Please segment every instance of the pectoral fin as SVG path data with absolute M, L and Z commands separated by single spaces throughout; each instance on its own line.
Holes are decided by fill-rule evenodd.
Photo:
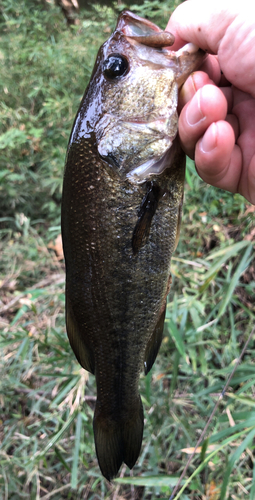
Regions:
M 158 203 L 160 191 L 158 187 L 151 182 L 150 182 L 148 186 L 148 190 L 146 195 L 143 200 L 138 214 L 138 220 L 133 233 L 132 244 L 133 252 L 135 256 L 140 249 L 145 245 L 147 241 L 149 236 L 152 219 L 156 211 Z
M 94 374 L 95 370 L 95 365 L 93 353 L 89 347 L 86 343 L 84 338 L 81 334 L 76 321 L 75 320 L 70 302 L 68 299 L 68 294 L 66 290 L 66 322 L 67 332 L 70 344 L 73 350 L 78 361 L 84 369 Z
M 132 242 L 132 246 L 134 255 L 136 255 L 140 249 L 141 248 L 145 245 L 147 241 L 149 236 L 152 217 L 152 216 L 151 212 L 147 211 L 145 211 L 143 215 L 139 220 L 135 228 L 133 235 Z
M 162 341 L 164 324 L 165 314 L 166 310 L 166 306 L 165 306 L 159 318 L 158 322 L 152 335 L 148 342 L 145 353 L 144 366 L 144 370 L 146 375 L 151 369 L 154 363 L 156 358 Z

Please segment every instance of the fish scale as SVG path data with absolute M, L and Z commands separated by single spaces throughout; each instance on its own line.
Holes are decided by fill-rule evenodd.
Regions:
M 132 30 L 132 22 L 146 24 L 146 31 L 155 35 L 160 29 L 148 21 L 125 11 L 119 18 L 115 32 L 100 50 L 90 83 L 83 99 L 71 133 L 64 176 L 62 204 L 62 230 L 66 269 L 66 317 L 67 331 L 71 346 L 80 364 L 96 376 L 97 398 L 93 424 L 97 456 L 102 473 L 109 480 L 117 474 L 123 461 L 132 469 L 140 452 L 143 432 L 143 411 L 139 390 L 139 377 L 142 370 L 147 373 L 153 365 L 162 340 L 166 301 L 170 286 L 170 261 L 178 239 L 182 205 L 185 170 L 185 156 L 180 146 L 177 133 L 176 111 L 172 104 L 176 105 L 175 76 L 179 70 L 178 63 L 174 71 L 172 61 L 176 61 L 175 53 L 159 50 L 128 39 L 124 29 Z M 117 66 L 129 69 L 126 75 L 111 82 L 112 72 L 104 72 L 104 63 L 113 52 Z M 143 66 L 142 91 L 133 84 L 137 69 Z M 151 154 L 151 140 L 155 157 L 155 165 L 146 163 Z M 138 108 L 141 120 L 138 129 L 136 123 L 137 116 L 131 117 Z M 165 96 L 166 117 L 162 109 L 162 92 Z M 120 135 L 121 153 L 116 147 Z M 162 120 L 160 127 L 156 126 L 159 116 Z M 155 65 L 155 51 L 160 61 Z M 172 122 L 168 114 L 173 107 Z M 145 39 L 147 44 L 150 37 L 147 32 Z M 162 142 L 164 135 L 169 139 Z M 194 70 L 194 60 L 190 66 Z

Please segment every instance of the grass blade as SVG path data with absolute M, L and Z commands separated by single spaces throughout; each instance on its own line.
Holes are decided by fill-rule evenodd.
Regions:
M 61 428 L 53 437 L 48 443 L 44 449 L 37 455 L 37 459 L 40 459 L 46 455 L 46 454 L 51 448 L 53 446 L 60 440 L 62 436 L 67 430 L 70 426 L 76 417 L 77 413 L 77 411 L 73 413 Z
M 159 487 L 172 487 L 176 485 L 179 477 L 159 475 L 157 476 L 150 476 L 134 477 L 130 477 L 118 478 L 114 480 L 114 482 L 122 484 L 131 484 L 136 486 Z
M 224 314 L 233 294 L 234 290 L 237 285 L 240 278 L 240 277 L 245 270 L 248 266 L 253 257 L 248 258 L 252 250 L 252 245 L 249 245 L 246 249 L 246 250 L 238 266 L 233 275 L 228 287 L 226 294 L 224 294 L 224 297 L 220 304 L 219 313 L 219 317 Z
M 253 464 L 253 469 L 252 484 L 250 492 L 250 499 L 248 500 L 254 500 L 255 496 L 255 460 Z
M 185 483 L 174 498 L 174 500 L 178 500 L 185 489 L 194 477 L 195 477 L 202 471 L 209 461 L 211 461 L 214 456 L 225 447 L 229 444 L 237 439 L 242 436 L 245 432 L 249 431 L 253 432 L 253 435 L 255 435 L 255 427 L 247 429 L 235 434 L 223 441 L 221 445 L 215 450 L 206 457 L 206 458 L 196 469 L 186 481 Z M 169 500 L 173 500 L 171 496 Z
M 185 354 L 185 348 L 184 343 L 182 339 L 181 334 L 179 330 L 176 325 L 172 319 L 167 318 L 166 321 L 167 326 L 168 324 L 168 329 L 171 336 L 181 356 L 184 356 Z
M 81 413 L 78 413 L 76 425 L 75 444 L 73 457 L 73 461 L 71 477 L 71 488 L 75 489 L 77 488 L 78 480 L 78 467 L 79 453 L 81 440 L 82 420 Z
M 254 437 L 255 435 L 255 428 L 254 428 L 250 430 L 250 431 L 243 441 L 233 454 L 229 461 L 228 467 L 227 468 L 224 474 L 224 477 L 220 495 L 220 500 L 224 500 L 226 495 L 227 488 L 229 481 L 230 475 L 233 469 L 235 463 L 243 452 L 248 446 Z

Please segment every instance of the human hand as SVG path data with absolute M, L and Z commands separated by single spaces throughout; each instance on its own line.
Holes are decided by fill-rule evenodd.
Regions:
M 194 158 L 199 175 L 210 184 L 229 191 L 241 194 L 249 201 L 255 205 L 255 40 L 254 6 L 250 0 L 243 0 L 241 4 L 235 0 L 187 0 L 176 9 L 170 19 L 166 29 L 175 35 L 175 42 L 171 49 L 177 50 L 188 42 L 192 42 L 210 53 L 201 69 L 190 76 L 181 89 L 179 101 L 179 133 L 183 148 L 190 157 Z

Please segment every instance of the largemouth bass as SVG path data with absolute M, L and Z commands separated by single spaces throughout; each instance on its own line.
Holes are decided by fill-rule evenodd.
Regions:
M 125 10 L 119 17 L 115 31 L 99 50 L 92 76 L 78 111 L 71 134 L 64 177 L 62 208 L 62 230 L 66 269 L 66 325 L 71 346 L 80 364 L 96 377 L 97 397 L 93 424 L 97 457 L 103 475 L 109 480 L 117 474 L 123 461 L 132 469 L 139 455 L 143 432 L 143 409 L 138 388 L 140 371 L 148 373 L 154 362 L 161 344 L 167 297 L 170 286 L 170 259 L 177 244 L 180 227 L 185 169 L 185 156 L 180 147 L 177 135 L 177 109 L 178 89 L 192 71 L 200 65 L 204 57 L 203 52 L 190 43 L 175 53 L 168 48 L 173 42 L 173 36 L 160 30 L 156 25 Z

